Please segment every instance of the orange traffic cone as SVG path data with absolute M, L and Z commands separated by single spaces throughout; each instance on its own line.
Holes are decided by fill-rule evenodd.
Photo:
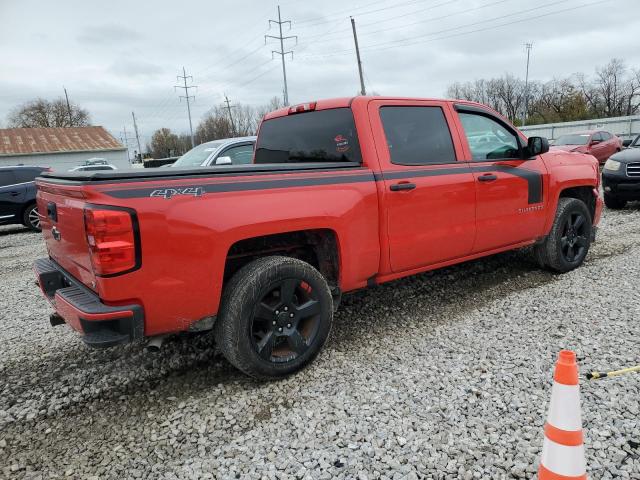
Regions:
M 578 371 L 575 352 L 562 350 L 559 354 L 555 369 L 550 406 L 547 421 L 544 427 L 544 441 L 538 475 L 539 480 L 587 480 L 586 472 L 579 392 Z

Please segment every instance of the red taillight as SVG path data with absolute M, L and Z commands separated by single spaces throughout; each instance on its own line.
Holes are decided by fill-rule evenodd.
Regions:
M 136 241 L 136 236 L 132 214 L 125 210 L 113 209 L 85 208 L 84 215 L 86 237 L 95 274 L 101 276 L 113 275 L 135 269 L 138 265 L 138 255 Z
M 289 107 L 288 114 L 300 113 L 308 111 L 312 111 L 315 110 L 316 106 L 316 102 L 308 102 L 310 103 L 305 103 Z

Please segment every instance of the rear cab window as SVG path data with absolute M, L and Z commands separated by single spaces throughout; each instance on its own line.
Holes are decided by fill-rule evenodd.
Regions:
M 18 169 L 14 172 L 16 179 L 16 183 L 22 183 L 33 182 L 36 177 L 40 175 L 42 169 L 30 168 L 26 168 L 24 169 Z
M 349 107 L 330 109 L 291 114 L 266 120 L 262 123 L 257 141 L 254 162 L 258 164 L 279 163 L 332 162 L 362 162 L 362 158 L 355 125 L 353 114 Z

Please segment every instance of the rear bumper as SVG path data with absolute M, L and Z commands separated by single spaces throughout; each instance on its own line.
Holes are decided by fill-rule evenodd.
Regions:
M 43 293 L 61 318 L 71 327 L 82 335 L 82 339 L 87 345 L 98 348 L 110 347 L 116 345 L 133 341 L 144 337 L 144 313 L 141 305 L 134 304 L 119 306 L 113 306 L 105 305 L 96 294 L 78 282 L 55 262 L 48 258 L 36 260 L 33 267 L 39 285 Z

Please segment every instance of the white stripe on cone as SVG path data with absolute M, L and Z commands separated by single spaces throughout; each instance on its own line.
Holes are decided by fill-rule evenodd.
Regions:
M 541 464 L 547 469 L 556 474 L 572 477 L 577 477 L 585 474 L 586 472 L 584 449 L 584 445 L 568 447 L 554 442 L 545 437 L 544 440 L 541 460 Z
M 554 382 L 552 389 L 549 413 L 547 419 L 548 423 L 557 428 L 567 431 L 580 431 L 582 428 L 579 389 L 579 385 L 565 385 Z

